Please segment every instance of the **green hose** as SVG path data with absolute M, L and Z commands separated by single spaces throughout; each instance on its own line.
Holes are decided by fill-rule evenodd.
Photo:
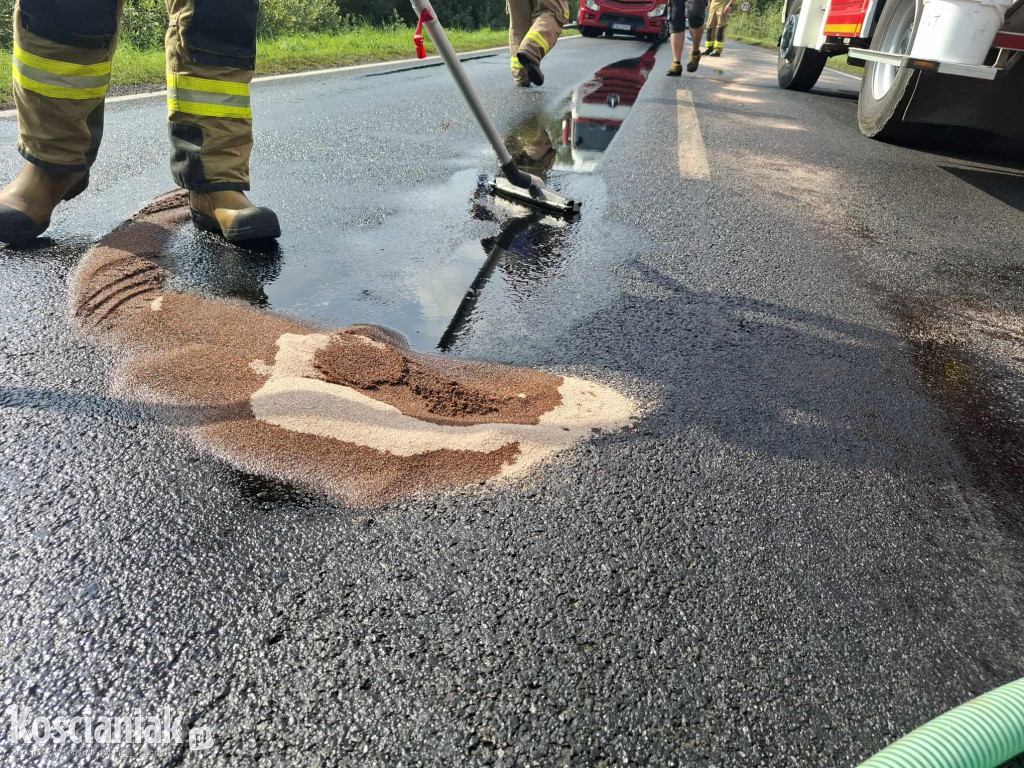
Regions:
M 1024 678 L 991 691 L 933 719 L 879 752 L 861 764 L 859 768 L 996 768 L 1024 751 Z

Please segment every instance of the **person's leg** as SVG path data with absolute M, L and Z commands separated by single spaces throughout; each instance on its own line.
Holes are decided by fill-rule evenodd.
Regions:
M 517 58 L 524 67 L 532 83 L 536 85 L 543 85 L 544 77 L 540 67 L 540 62 L 553 48 L 562 32 L 562 28 L 569 18 L 568 0 L 535 0 L 532 24 L 517 52 Z
M 673 57 L 673 62 L 666 75 L 673 76 L 679 76 L 682 72 L 682 66 L 681 61 L 685 44 L 686 28 L 686 5 L 685 0 L 671 0 L 670 22 L 671 36 L 670 40 Z
M 701 56 L 700 45 L 704 32 L 706 0 L 686 0 L 686 16 L 690 31 L 692 46 L 691 52 L 686 68 L 689 73 L 697 70 Z
M 706 56 L 710 56 L 715 50 L 715 28 L 711 26 L 711 22 L 709 22 L 707 27 L 705 27 L 705 36 L 707 39 L 705 46 L 701 55 Z
M 716 29 L 719 24 L 720 19 L 719 12 L 720 5 L 719 0 L 710 0 L 706 25 L 706 48 L 703 52 L 703 55 L 710 55 L 715 51 Z
M 176 183 L 189 191 L 194 224 L 201 229 L 218 232 L 232 241 L 276 237 L 281 233 L 276 215 L 268 209 L 255 207 L 243 194 L 250 189 L 249 160 L 252 148 L 252 116 L 249 87 L 255 67 L 258 0 L 166 0 L 170 22 L 166 38 L 169 129 L 172 148 L 171 171 Z
M 54 208 L 62 199 L 70 199 L 84 190 L 88 182 L 88 172 L 97 155 L 103 132 L 103 106 L 110 79 L 111 61 L 116 44 L 120 12 L 120 0 L 19 0 L 14 10 L 13 91 L 19 119 L 19 152 L 28 161 L 18 177 L 0 192 L 0 241 L 21 242 L 35 238 L 47 229 Z
M 533 0 L 507 0 L 507 9 L 510 23 L 509 42 L 511 67 L 513 79 L 516 85 L 520 87 L 530 87 L 530 80 L 523 66 L 518 60 L 517 55 L 520 45 L 533 24 Z

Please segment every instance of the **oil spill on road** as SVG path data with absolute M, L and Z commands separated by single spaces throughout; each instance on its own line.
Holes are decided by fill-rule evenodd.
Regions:
M 550 171 L 593 172 L 636 102 L 655 61 L 656 45 L 642 56 L 618 61 L 597 71 L 591 79 L 574 89 L 570 97 L 552 110 L 530 115 L 505 137 L 505 145 L 521 169 L 548 180 Z M 566 229 L 574 222 L 536 212 L 526 212 L 505 221 L 498 237 L 481 241 L 487 256 L 462 299 L 438 344 L 438 350 L 447 351 L 472 328 L 480 298 L 496 270 L 500 269 L 512 293 L 527 294 L 530 286 L 555 273 L 564 256 L 567 237 Z M 474 200 L 473 217 L 482 220 L 495 217 L 484 203 L 487 197 L 486 181 L 481 179 Z
M 449 489 L 488 479 L 521 475 L 548 457 L 599 431 L 618 430 L 639 413 L 633 401 L 598 383 L 527 369 L 417 354 L 395 333 L 374 326 L 354 325 L 331 333 L 231 300 L 174 290 L 168 245 L 188 219 L 186 193 L 172 193 L 157 200 L 91 248 L 73 276 L 71 310 L 80 326 L 96 340 L 115 351 L 120 363 L 111 386 L 116 394 L 156 406 L 206 450 L 249 472 L 295 482 L 360 505 L 380 503 L 421 490 Z
M 902 299 L 894 304 L 894 314 L 910 344 L 912 360 L 928 393 L 941 411 L 949 427 L 954 443 L 982 488 L 995 500 L 994 508 L 1001 526 L 1017 540 L 1024 540 L 1024 317 L 1012 315 L 996 307 L 956 302 L 947 299 L 921 300 Z
M 385 189 L 358 201 L 341 226 L 328 216 L 295 212 L 281 245 L 256 254 L 187 228 L 175 233 L 167 250 L 173 261 L 170 288 L 211 297 L 234 298 L 332 328 L 359 322 L 389 327 L 403 335 L 415 351 L 452 351 L 475 341 L 528 333 L 542 318 L 550 337 L 570 326 L 574 319 L 614 297 L 612 280 L 599 284 L 607 265 L 627 260 L 641 248 L 637 234 L 605 219 L 607 193 L 600 175 L 592 173 L 634 104 L 654 62 L 654 51 L 604 67 L 546 114 L 529 116 L 507 135 L 507 143 L 526 169 L 548 178 L 553 188 L 586 201 L 582 222 L 570 222 L 551 216 L 538 216 L 526 206 L 495 198 L 490 192 L 491 173 L 473 169 L 457 171 L 443 181 Z M 566 294 L 580 303 L 566 308 Z M 574 288 L 567 294 L 563 286 L 571 280 Z M 588 275 L 586 286 L 577 278 Z

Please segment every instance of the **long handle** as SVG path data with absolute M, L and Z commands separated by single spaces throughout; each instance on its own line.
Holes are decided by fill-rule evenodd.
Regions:
M 516 167 L 495 127 L 479 99 L 470 81 L 443 28 L 438 20 L 429 0 L 411 0 L 412 5 L 430 36 L 480 126 L 497 155 L 503 169 Z

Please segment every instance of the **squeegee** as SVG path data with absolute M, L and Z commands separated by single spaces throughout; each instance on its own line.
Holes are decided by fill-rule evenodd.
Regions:
M 493 191 L 508 198 L 571 217 L 580 212 L 581 202 L 560 195 L 547 187 L 539 177 L 520 170 L 508 151 L 473 87 L 445 32 L 428 0 L 410 0 L 419 20 L 415 40 L 418 58 L 426 58 L 421 32 L 425 28 L 486 137 L 497 155 L 503 174 L 493 181 Z

